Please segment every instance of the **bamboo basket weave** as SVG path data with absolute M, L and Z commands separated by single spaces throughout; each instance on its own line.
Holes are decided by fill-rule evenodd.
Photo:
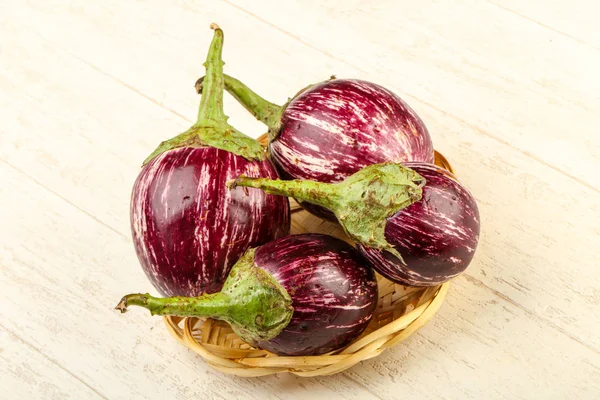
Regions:
M 267 351 L 254 348 L 240 339 L 225 322 L 210 319 L 198 318 L 163 317 L 169 332 L 180 342 L 202 356 L 209 365 L 222 372 L 245 377 L 261 376 L 285 372 L 305 377 L 329 375 L 341 372 L 360 362 L 377 356 L 387 349 L 403 341 L 428 322 L 439 309 L 444 300 L 449 287 L 449 281 L 439 286 L 423 288 L 398 285 L 377 274 L 379 298 L 373 319 L 360 337 L 345 348 L 319 356 L 278 356 Z M 318 218 L 305 211 L 292 199 L 292 234 L 311 232 L 328 234 L 350 242 L 350 240 L 339 225 Z M 454 173 L 447 160 L 436 150 L 434 163 Z M 267 138 L 263 136 L 258 140 L 264 144 Z

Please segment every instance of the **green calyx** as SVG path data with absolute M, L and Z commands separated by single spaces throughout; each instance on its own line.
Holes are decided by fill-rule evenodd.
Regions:
M 396 163 L 384 163 L 367 166 L 339 183 L 331 184 L 301 180 L 273 180 L 265 178 L 256 178 L 240 177 L 228 183 L 229 187 L 241 186 L 259 188 L 271 194 L 282 195 L 292 197 L 299 201 L 304 201 L 324 207 L 332 211 L 348 235 L 356 242 L 372 248 L 387 250 L 401 259 L 400 255 L 385 238 L 385 228 L 388 218 L 417 201 L 421 199 L 425 179 L 413 170 Z
M 254 260 L 255 249 L 248 249 L 233 267 L 221 291 L 217 293 L 204 295 L 197 297 L 179 297 L 159 298 L 144 294 L 131 294 L 124 296 L 115 308 L 122 312 L 126 312 L 129 306 L 138 306 L 148 309 L 152 315 L 214 318 L 228 322 L 236 334 L 248 343 L 253 344 L 270 340 L 277 336 L 289 323 L 293 314 L 292 299 L 285 289 L 271 274 L 255 265 Z
M 162 142 L 148 158 L 144 161 L 144 165 L 157 156 L 168 150 L 183 147 L 212 147 L 224 150 L 243 157 L 249 160 L 262 160 L 266 157 L 264 150 L 257 141 L 243 134 L 227 123 L 228 117 L 224 114 L 223 105 L 223 97 L 224 85 L 222 53 L 224 38 L 223 31 L 215 24 L 211 24 L 214 34 L 205 63 L 206 73 L 203 83 L 203 92 L 199 108 L 197 121 L 191 128 L 179 135 L 169 140 Z
M 309 85 L 301 90 L 291 98 L 282 106 L 269 102 L 252 90 L 239 80 L 228 75 L 224 74 L 224 88 L 259 121 L 265 124 L 268 128 L 268 132 L 269 142 L 277 138 L 281 129 L 281 119 L 284 111 L 291 100 L 316 84 Z M 196 81 L 195 87 L 198 93 L 203 93 L 206 89 L 206 77 L 202 77 Z M 329 80 L 335 79 L 335 76 L 331 76 Z

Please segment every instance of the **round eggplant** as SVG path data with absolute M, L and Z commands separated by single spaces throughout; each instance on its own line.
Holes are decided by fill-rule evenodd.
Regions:
M 145 273 L 157 290 L 164 296 L 195 296 L 220 290 L 231 268 L 247 248 L 259 245 L 289 233 L 290 220 L 288 200 L 282 197 L 269 195 L 259 190 L 228 190 L 225 183 L 241 174 L 257 177 L 277 178 L 277 173 L 269 160 L 249 161 L 233 153 L 212 147 L 189 148 L 183 147 L 162 153 L 144 166 L 134 185 L 131 201 L 131 227 L 135 250 Z
M 377 284 L 373 270 L 367 266 L 354 248 L 342 240 L 323 234 L 304 234 L 281 238 L 254 249 L 249 249 L 233 268 L 221 292 L 192 298 L 188 297 L 155 298 L 147 294 L 132 294 L 124 297 L 116 308 L 122 312 L 132 305 L 148 308 L 153 315 L 167 315 L 209 317 L 226 321 L 241 338 L 252 345 L 280 355 L 318 355 L 342 348 L 359 336 L 372 318 L 378 299 Z
M 477 247 L 480 230 L 479 214 L 476 202 L 470 192 L 449 172 L 435 165 L 420 163 L 405 163 L 405 167 L 409 167 L 424 177 L 427 183 L 422 187 L 422 199 L 399 211 L 386 220 L 385 238 L 401 256 L 400 258 L 388 251 L 371 248 L 358 243 L 358 248 L 371 265 L 382 275 L 395 282 L 413 286 L 430 286 L 440 284 L 462 273 L 469 266 Z

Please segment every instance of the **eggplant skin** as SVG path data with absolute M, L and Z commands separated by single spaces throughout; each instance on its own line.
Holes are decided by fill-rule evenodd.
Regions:
M 280 355 L 298 356 L 317 355 L 329 352 L 346 346 L 362 333 L 370 321 L 376 308 L 378 296 L 377 282 L 374 271 L 367 265 L 354 248 L 342 240 L 324 234 L 304 234 L 290 236 L 273 241 L 257 249 L 255 255 L 255 264 L 271 273 L 290 294 L 294 311 L 291 321 L 277 337 L 266 342 L 258 343 L 259 347 Z
M 382 86 L 362 80 L 336 79 L 313 86 L 292 100 L 283 112 L 279 136 L 270 142 L 269 148 L 271 156 L 283 178 L 311 180 L 329 183 L 338 182 L 368 165 L 386 162 L 408 162 L 415 161 L 432 163 L 434 159 L 433 144 L 426 126 L 413 110 L 399 97 Z M 310 205 L 304 208 L 318 216 L 334 220 L 333 214 L 316 206 Z
M 426 179 L 421 200 L 398 212 L 388 219 L 385 230 L 386 239 L 400 254 L 405 262 L 388 252 L 359 246 L 359 250 L 378 273 L 397 283 L 413 286 L 433 286 L 447 281 L 463 272 L 469 265 L 473 257 L 478 243 L 480 230 L 479 213 L 476 201 L 468 190 L 455 179 L 454 175 L 435 165 L 422 163 L 404 163 L 405 166 L 413 169 Z
M 155 287 L 164 296 L 196 296 L 219 291 L 233 265 L 248 248 L 257 246 L 289 233 L 290 225 L 289 201 L 285 197 L 269 195 L 258 189 L 237 188 L 230 191 L 226 186 L 226 182 L 241 175 L 256 177 L 278 178 L 278 174 L 270 161 L 250 161 L 226 151 L 210 147 L 195 148 L 185 147 L 168 151 L 158 156 L 143 167 L 136 180 L 132 191 L 130 215 L 131 228 L 135 250 L 144 272 Z

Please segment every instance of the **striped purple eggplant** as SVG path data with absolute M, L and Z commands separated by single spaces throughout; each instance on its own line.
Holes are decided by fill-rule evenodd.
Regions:
M 180 295 L 194 296 L 220 290 L 231 268 L 242 254 L 248 249 L 289 233 L 290 220 L 288 200 L 269 195 L 257 190 L 237 190 L 232 192 L 226 188 L 226 182 L 242 173 L 257 177 L 278 177 L 276 169 L 268 159 L 259 143 L 231 127 L 223 111 L 223 85 L 222 60 L 223 32 L 214 24 L 215 33 L 206 61 L 207 75 L 196 124 L 185 132 L 161 144 L 145 162 L 132 190 L 130 220 L 134 245 L 139 260 L 147 276 L 160 293 L 167 296 Z
M 273 241 L 258 248 L 255 254 L 255 264 L 271 273 L 291 295 L 294 313 L 290 322 L 278 336 L 271 340 L 258 343 L 260 347 L 279 354 L 296 355 L 309 355 L 322 354 L 343 347 L 361 334 L 370 321 L 376 306 L 377 298 L 377 285 L 373 270 L 367 267 L 354 248 L 345 242 L 327 235 L 315 234 L 294 235 Z
M 258 189 L 228 191 L 226 182 L 242 174 L 258 177 L 278 178 L 275 169 L 269 161 L 249 161 L 238 155 L 212 147 L 191 148 L 183 147 L 162 153 L 144 166 L 134 185 L 131 203 L 131 224 L 134 243 L 139 260 L 149 279 L 163 296 L 195 296 L 205 292 L 210 293 L 220 290 L 230 269 L 247 248 L 256 246 L 289 233 L 289 204 L 286 198 L 266 194 Z
M 399 97 L 381 86 L 365 81 L 345 79 L 334 79 L 311 87 L 289 102 L 282 114 L 279 134 L 270 141 L 270 152 L 275 163 L 289 178 L 314 180 L 327 183 L 340 181 L 368 165 L 386 162 L 399 162 L 416 161 L 433 162 L 433 148 L 430 136 L 424 124 L 412 109 Z
M 116 308 L 122 312 L 132 305 L 148 308 L 153 315 L 167 315 L 209 317 L 226 321 L 243 340 L 255 346 L 280 355 L 318 355 L 342 348 L 360 335 L 369 323 L 376 307 L 378 295 L 374 271 L 365 265 L 357 251 L 345 242 L 330 236 L 319 234 L 304 234 L 280 238 L 257 248 L 248 250 L 233 268 L 221 292 L 191 298 L 185 297 L 156 298 L 146 294 L 132 294 L 124 297 Z
M 267 102 L 238 80 L 226 75 L 224 80 L 226 89 L 256 117 L 269 127 L 269 152 L 283 179 L 296 179 L 311 180 L 328 183 L 340 181 L 368 165 L 389 162 L 434 162 L 434 153 L 432 140 L 424 123 L 412 109 L 398 96 L 381 86 L 370 82 L 352 79 L 334 79 L 310 86 L 301 92 L 283 107 Z M 327 210 L 309 203 L 302 203 L 303 207 L 320 217 L 335 220 L 334 216 Z
M 426 183 L 422 190 L 422 199 L 399 211 L 387 220 L 385 231 L 386 239 L 402 257 L 400 258 L 389 252 L 375 249 L 359 244 L 358 248 L 368 261 L 380 274 L 397 283 L 416 286 L 428 286 L 440 284 L 456 276 L 465 270 L 473 258 L 478 242 L 480 227 L 478 207 L 471 193 L 450 173 L 436 165 L 421 163 L 404 163 L 426 179 Z

